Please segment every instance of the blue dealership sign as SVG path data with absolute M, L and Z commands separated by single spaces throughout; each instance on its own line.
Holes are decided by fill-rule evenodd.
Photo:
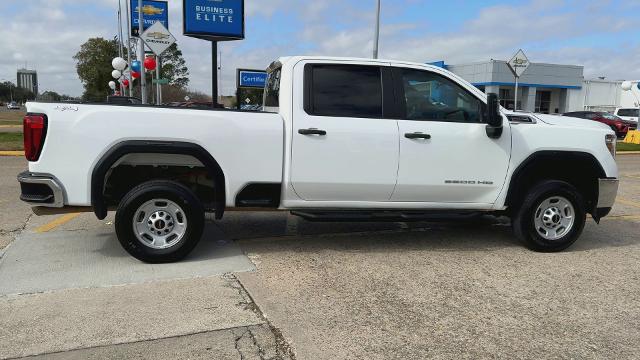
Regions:
M 267 77 L 267 73 L 264 71 L 256 70 L 238 69 L 237 77 L 237 81 L 238 87 L 251 88 L 264 88 L 266 81 Z
M 169 30 L 168 15 L 168 4 L 166 1 L 148 0 L 143 0 L 142 12 L 143 16 L 143 31 L 147 29 L 156 22 L 161 22 Z M 138 0 L 130 0 L 131 18 L 131 36 L 138 36 L 139 26 L 139 19 Z
M 244 39 L 244 0 L 183 0 L 183 35 L 216 41 L 235 40 Z

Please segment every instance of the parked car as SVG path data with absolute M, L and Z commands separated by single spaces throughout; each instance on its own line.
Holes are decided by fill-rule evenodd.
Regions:
M 22 108 L 20 106 L 17 102 L 13 101 L 7 104 L 7 108 L 10 110 L 18 110 Z
M 187 255 L 201 239 L 206 212 L 212 212 L 219 220 L 228 209 L 249 211 L 268 208 L 286 211 L 312 221 L 405 221 L 430 219 L 435 214 L 497 214 L 511 217 L 515 235 L 532 249 L 545 252 L 565 250 L 580 237 L 588 213 L 597 221 L 612 210 L 618 187 L 618 171 L 615 160 L 616 137 L 611 129 L 596 122 L 550 115 L 509 112 L 499 107 L 497 94 L 486 94 L 447 70 L 426 64 L 368 59 L 316 57 L 284 57 L 269 66 L 263 101 L 264 112 L 136 105 L 76 104 L 71 112 L 53 103 L 29 102 L 24 120 L 25 155 L 30 169 L 18 176 L 22 191 L 21 199 L 34 206 L 35 213 L 94 212 L 98 219 L 105 219 L 108 209 L 116 209 L 115 228 L 120 243 L 132 256 L 147 262 L 177 261 Z
M 613 114 L 621 118 L 626 121 L 629 121 L 635 123 L 637 128 L 638 121 L 639 109 L 637 108 L 617 108 Z
M 628 130 L 635 130 L 637 127 L 637 122 L 625 120 L 615 115 L 606 112 L 586 111 L 578 111 L 574 112 L 564 113 L 563 116 L 573 117 L 591 120 L 600 122 L 607 125 L 615 132 L 617 137 L 623 137 L 627 135 Z

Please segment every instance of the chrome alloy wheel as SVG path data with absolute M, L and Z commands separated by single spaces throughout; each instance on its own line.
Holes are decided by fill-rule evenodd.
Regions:
M 145 246 L 155 249 L 165 249 L 176 245 L 185 235 L 187 228 L 187 219 L 184 212 L 181 207 L 171 200 L 163 199 L 153 199 L 142 204 L 136 211 L 133 220 L 133 229 L 136 236 Z
M 535 228 L 538 234 L 547 240 L 555 240 L 559 239 L 568 233 L 574 225 L 575 219 L 575 213 L 574 208 L 570 201 L 563 197 L 557 196 L 553 196 L 544 200 L 537 208 L 534 215 L 534 220 Z

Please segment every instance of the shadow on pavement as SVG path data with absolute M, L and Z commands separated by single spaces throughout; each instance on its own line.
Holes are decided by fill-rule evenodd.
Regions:
M 485 216 L 472 220 L 460 220 L 429 222 L 410 222 L 406 223 L 388 222 L 311 222 L 282 213 L 272 212 L 268 213 L 239 213 L 227 214 L 223 220 L 216 223 L 229 239 L 238 240 L 244 243 L 251 243 L 251 247 L 259 246 L 261 251 L 269 251 L 270 246 L 275 250 L 285 247 L 297 247 L 302 251 L 308 246 L 316 250 L 321 247 L 347 250 L 353 248 L 372 250 L 386 249 L 393 247 L 398 249 L 409 248 L 416 248 L 438 251 L 471 251 L 497 249 L 522 245 L 512 232 L 509 219 L 502 217 Z M 574 252 L 632 245 L 640 243 L 639 231 L 640 223 L 620 220 L 604 220 L 599 225 L 589 218 L 581 237 L 567 251 Z M 295 224 L 292 230 L 291 221 Z M 270 244 L 263 246 L 259 243 Z

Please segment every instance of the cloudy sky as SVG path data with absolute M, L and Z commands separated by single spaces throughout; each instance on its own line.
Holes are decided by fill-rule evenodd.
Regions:
M 640 0 L 531 0 L 527 1 L 467 0 L 382 0 L 380 57 L 421 62 L 443 60 L 451 64 L 492 59 L 507 59 L 519 48 L 523 48 L 532 62 L 543 62 L 584 65 L 586 78 L 605 76 L 610 79 L 640 79 Z M 306 54 L 371 57 L 376 0 L 246 0 L 246 40 L 222 43 L 222 94 L 234 94 L 236 68 L 264 68 L 278 56 Z M 111 38 L 117 33 L 116 13 L 118 0 L 0 0 L 0 78 L 15 81 L 17 67 L 35 68 L 39 74 L 40 89 L 75 95 L 83 93 L 72 57 L 89 37 Z M 209 43 L 182 36 L 182 0 L 169 0 L 170 30 L 177 38 L 191 73 L 191 88 L 210 93 L 211 59 Z

